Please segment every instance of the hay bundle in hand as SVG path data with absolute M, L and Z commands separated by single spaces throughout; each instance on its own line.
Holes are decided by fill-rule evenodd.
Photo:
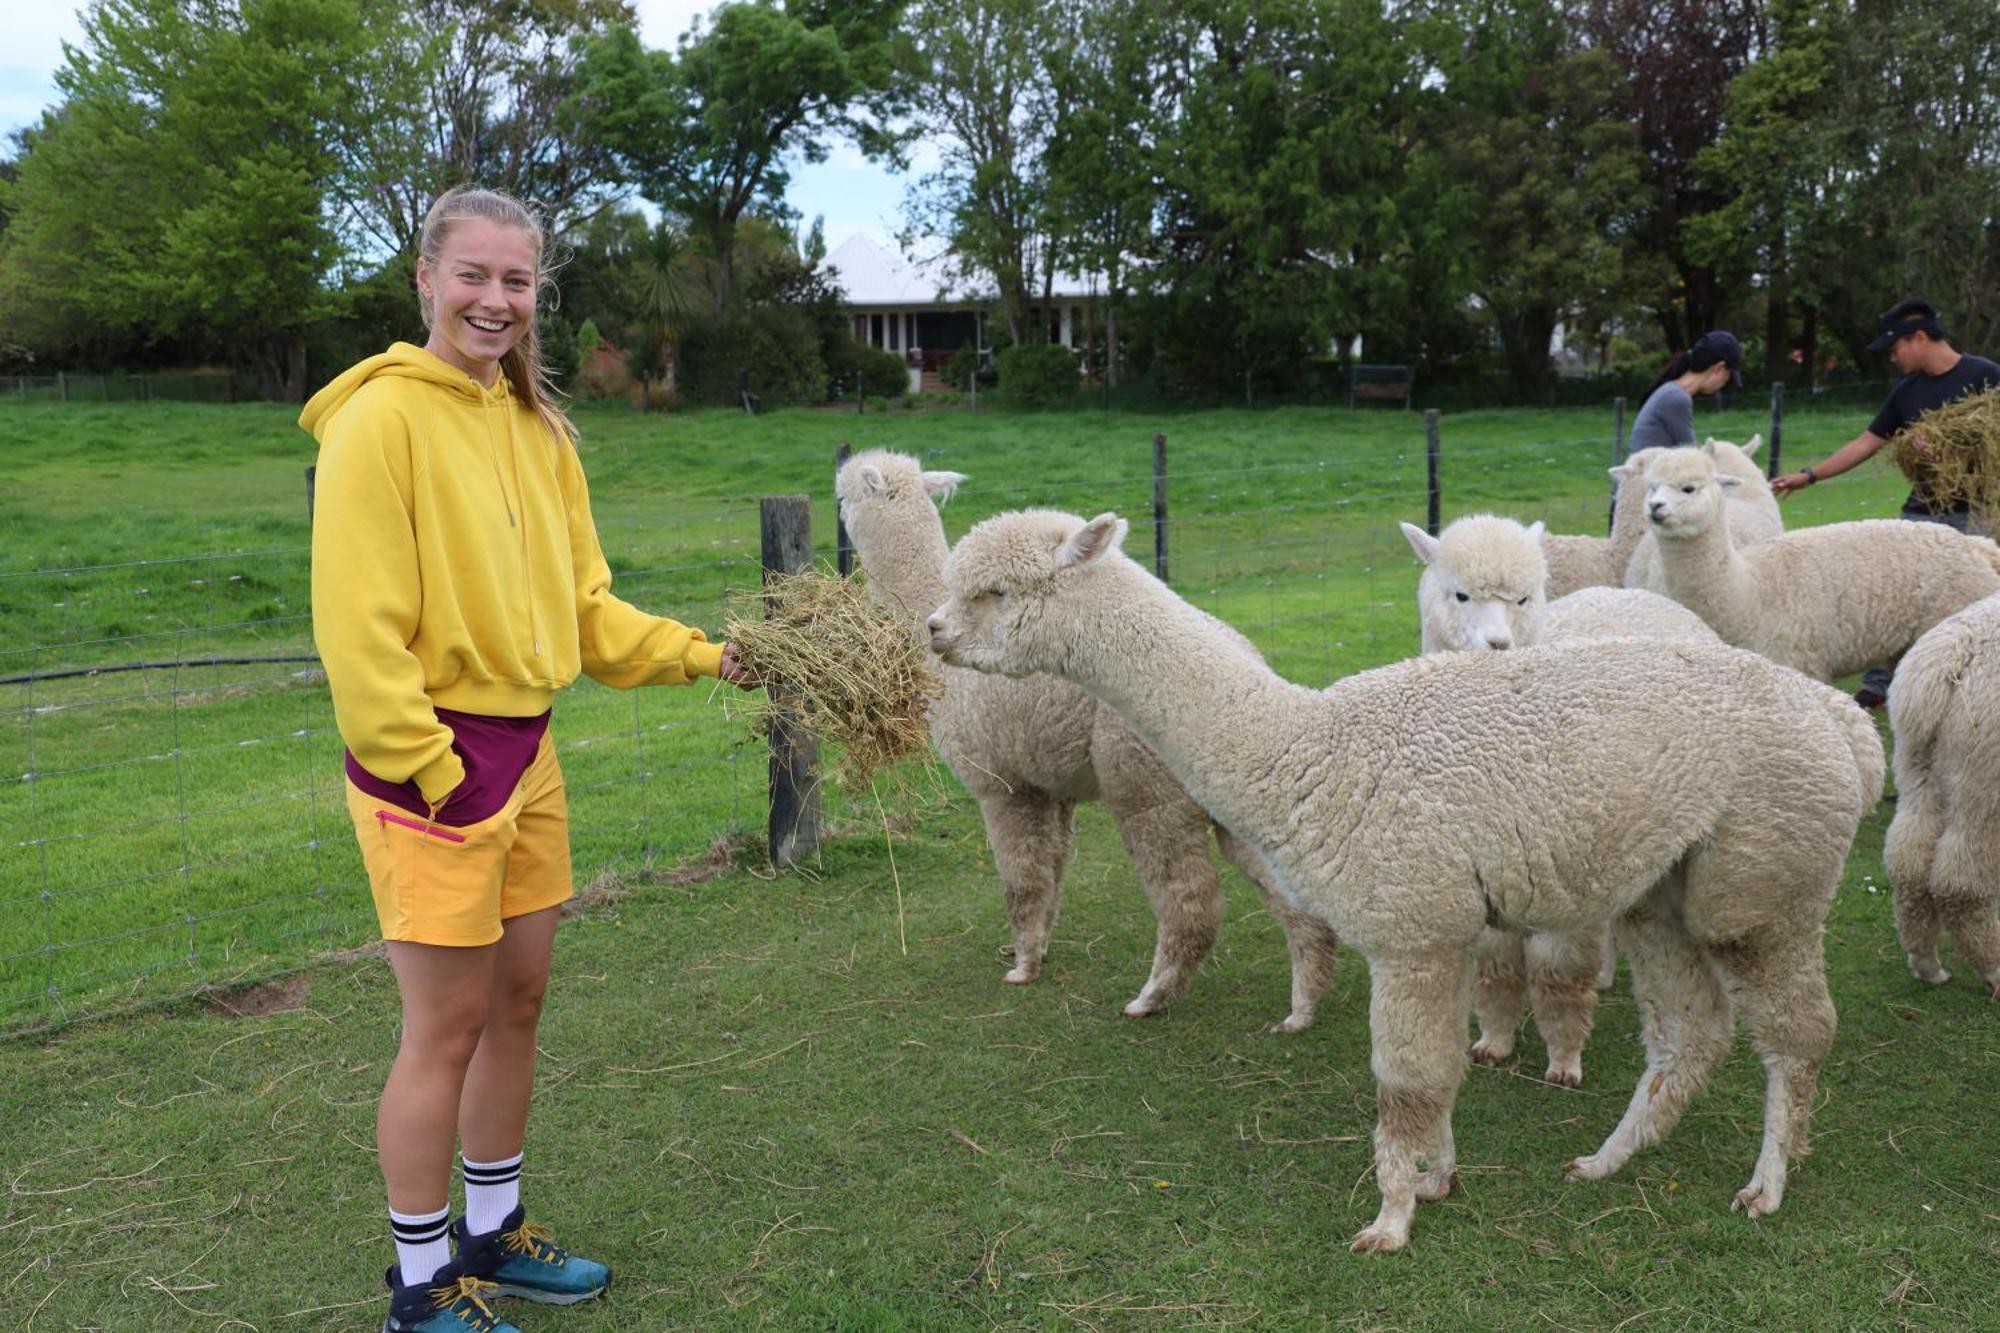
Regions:
M 880 770 L 929 748 L 928 709 L 942 695 L 942 679 L 930 668 L 928 651 L 912 637 L 906 621 L 871 603 L 859 585 L 820 567 L 791 574 L 769 574 L 763 587 L 734 593 L 723 632 L 752 678 L 771 687 L 762 697 L 746 697 L 741 705 L 766 735 L 780 713 L 842 751 L 831 776 L 851 789 L 866 788 Z
M 2000 521 L 2000 389 L 1990 388 L 1927 411 L 1891 439 L 1892 459 L 1910 480 L 1918 493 L 1940 510 L 1951 510 L 1963 501 L 1988 528 Z

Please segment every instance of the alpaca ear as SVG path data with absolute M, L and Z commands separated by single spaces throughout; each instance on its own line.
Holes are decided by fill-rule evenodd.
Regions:
M 1629 463 L 1621 463 L 1608 468 L 1608 473 L 1614 480 L 1622 482 L 1629 479 L 1635 475 L 1635 471 Z
M 1423 529 L 1407 522 L 1401 522 L 1400 528 L 1419 560 L 1427 566 L 1435 560 L 1439 550 L 1439 541 Z
M 1741 446 L 1742 452 L 1747 456 L 1754 456 L 1763 444 L 1761 432 L 1752 436 L 1748 442 Z
M 925 471 L 920 475 L 927 494 L 940 506 L 951 499 L 958 485 L 969 479 L 966 474 L 953 471 Z
M 1542 545 L 1546 534 L 1545 521 L 1537 520 L 1528 527 L 1528 533 L 1537 545 Z
M 856 475 L 864 493 L 872 497 L 885 496 L 888 492 L 888 484 L 884 475 L 878 467 L 871 463 L 864 463 L 857 468 Z
M 1716 456 L 1715 439 L 1711 437 L 1699 447 L 1702 452 L 1712 458 Z
M 1107 511 L 1090 520 L 1060 544 L 1055 553 L 1056 568 L 1060 570 L 1094 563 L 1118 549 L 1128 530 L 1128 522 Z

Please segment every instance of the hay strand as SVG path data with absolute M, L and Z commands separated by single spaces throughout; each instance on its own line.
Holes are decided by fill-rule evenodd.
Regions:
M 1962 501 L 1990 529 L 2000 520 L 2000 389 L 1990 388 L 1927 411 L 1891 439 L 1891 457 L 1919 494 L 1940 512 L 1953 509 Z
M 779 713 L 839 749 L 830 777 L 853 792 L 871 787 L 874 776 L 903 759 L 929 751 L 928 711 L 944 689 L 924 647 L 914 638 L 905 619 L 873 604 L 859 585 L 820 566 L 789 574 L 769 574 L 763 586 L 734 593 L 723 631 L 750 677 L 773 687 L 761 695 L 741 695 L 730 707 L 751 718 L 756 732 L 768 735 Z

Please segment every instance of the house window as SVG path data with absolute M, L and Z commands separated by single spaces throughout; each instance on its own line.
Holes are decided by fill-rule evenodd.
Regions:
M 901 313 L 889 315 L 887 348 L 893 351 L 901 349 L 901 330 L 902 318 Z
M 869 315 L 870 334 L 867 341 L 870 346 L 878 348 L 884 346 L 883 318 L 880 314 Z

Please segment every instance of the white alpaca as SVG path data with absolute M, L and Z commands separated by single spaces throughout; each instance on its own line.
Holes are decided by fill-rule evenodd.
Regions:
M 1893 888 L 1897 931 L 1914 976 L 1939 985 L 1950 978 L 1937 957 L 1940 931 L 1949 930 L 1959 950 L 1998 999 L 2000 987 L 2000 753 L 2000 595 L 1976 603 L 1939 623 L 1917 640 L 1899 664 L 1887 700 L 1895 738 L 1894 764 L 1900 802 L 1886 838 L 1884 860 Z
M 1643 449 L 1631 455 L 1621 467 L 1611 469 L 1617 484 L 1610 537 L 1543 534 L 1540 539 L 1547 565 L 1546 596 L 1554 600 L 1586 587 L 1622 585 L 1632 556 L 1646 534 L 1643 485 L 1627 484 L 1624 469 L 1642 466 L 1659 449 Z
M 2000 590 L 2000 549 L 1990 539 L 1969 537 L 1943 525 L 1887 520 L 1839 523 L 1792 532 L 1747 547 L 1734 544 L 1724 495 L 1741 482 L 1720 471 L 1707 448 L 1670 450 L 1652 460 L 1646 472 L 1649 523 L 1658 540 L 1659 568 L 1653 588 L 1699 614 L 1723 639 L 1826 681 L 1899 657 L 1925 630 L 1967 605 Z
M 1752 545 L 1781 535 L 1785 529 L 1777 498 L 1752 458 L 1761 444 L 1761 436 L 1755 436 L 1743 447 L 1711 437 L 1701 448 L 1710 453 L 1720 474 L 1738 478 L 1741 483 L 1726 493 L 1725 500 L 1732 542 L 1739 546 Z M 1647 528 L 1645 470 L 1655 456 L 1668 451 L 1653 448 L 1634 455 L 1611 473 L 1620 479 L 1621 495 L 1627 478 L 1631 478 L 1642 535 L 1616 583 L 1659 593 L 1657 537 Z
M 1157 916 L 1156 948 L 1150 978 L 1124 1011 L 1134 1018 L 1154 1013 L 1184 991 L 1214 942 L 1225 908 L 1209 847 L 1211 827 L 1224 853 L 1258 884 L 1270 909 L 1286 931 L 1292 967 L 1291 1010 L 1275 1030 L 1301 1031 L 1312 1023 L 1318 999 L 1332 981 L 1338 940 L 1321 922 L 1295 911 L 1270 886 L 1269 875 L 1253 852 L 1209 819 L 1145 745 L 1108 710 L 1075 686 L 1048 676 L 1016 680 L 945 668 L 945 695 L 931 715 L 931 731 L 939 752 L 978 802 L 1004 888 L 1014 941 L 1014 961 L 1004 980 L 1021 985 L 1037 979 L 1057 913 L 1077 802 L 1103 796 Z M 955 472 L 924 472 L 916 458 L 872 450 L 849 459 L 836 478 L 841 510 L 874 600 L 907 616 L 913 633 L 921 634 L 924 618 L 944 600 L 943 569 L 948 549 L 934 499 L 942 502 L 965 477 Z
M 1060 673 L 1107 703 L 1151 745 L 1197 801 L 1262 853 L 1285 894 L 1329 923 L 1370 961 L 1379 1215 L 1353 1242 L 1358 1251 L 1403 1247 L 1418 1200 L 1444 1197 L 1456 1174 L 1449 1113 L 1463 1073 L 1475 950 L 1485 928 L 1589 932 L 1614 919 L 1633 972 L 1649 1059 L 1623 1119 L 1597 1153 L 1571 1163 L 1573 1177 L 1601 1179 L 1665 1135 L 1730 1045 L 1731 1008 L 1743 1017 L 1767 1071 L 1765 1131 L 1756 1169 L 1735 1202 L 1757 1217 L 1781 1206 L 1789 1159 L 1803 1151 L 1818 1069 L 1835 1029 L 1822 954 L 1822 924 L 1858 821 L 1878 797 L 1884 764 L 1877 734 L 1852 700 L 1751 654 L 1711 645 L 1608 640 L 1568 647 L 1427 656 L 1360 674 L 1319 692 L 1288 683 L 1119 551 L 1124 521 L 1031 511 L 987 519 L 958 544 L 947 567 L 948 600 L 929 620 L 933 646 L 946 661 L 994 673 Z
M 1437 539 L 1409 522 L 1400 527 L 1425 568 L 1417 589 L 1423 652 L 1504 650 L 1612 637 L 1721 642 L 1697 616 L 1667 599 L 1641 591 L 1604 587 L 1587 587 L 1551 602 L 1544 600 L 1546 575 L 1541 522 L 1528 527 L 1504 517 L 1473 515 L 1454 520 Z M 1569 1087 L 1582 1084 L 1582 1052 L 1591 1030 L 1596 988 L 1611 984 L 1614 959 L 1608 930 L 1585 934 L 1488 930 L 1481 944 L 1474 1009 L 1481 1033 L 1469 1052 L 1476 1062 L 1499 1065 L 1511 1057 L 1527 999 L 1548 1051 L 1547 1081 Z

